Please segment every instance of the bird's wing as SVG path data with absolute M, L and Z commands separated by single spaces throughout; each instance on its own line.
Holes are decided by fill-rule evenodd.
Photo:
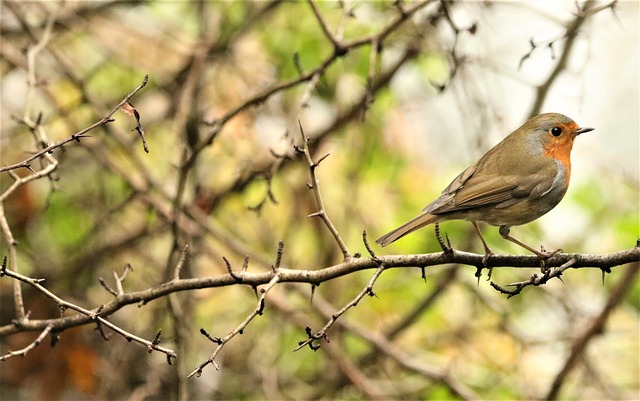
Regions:
M 553 181 L 544 177 L 549 177 L 546 171 L 540 171 L 526 176 L 518 175 L 474 175 L 475 169 L 469 168 L 457 177 L 443 192 L 441 196 L 425 208 L 423 212 L 434 214 L 440 214 L 473 208 L 493 205 L 499 208 L 506 207 L 524 200 L 542 196 L 550 189 Z
M 455 195 L 457 191 L 461 189 L 469 179 L 475 172 L 477 167 L 477 164 L 471 166 L 466 169 L 455 178 L 452 181 L 443 191 L 440 197 L 422 209 L 422 212 L 431 213 L 447 205 Z

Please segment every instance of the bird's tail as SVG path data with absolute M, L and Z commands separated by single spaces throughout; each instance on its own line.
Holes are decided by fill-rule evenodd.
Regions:
M 416 217 L 410 221 L 390 232 L 377 239 L 375 242 L 384 247 L 404 236 L 424 226 L 429 224 L 434 223 L 440 220 L 441 216 L 434 215 L 426 213 Z

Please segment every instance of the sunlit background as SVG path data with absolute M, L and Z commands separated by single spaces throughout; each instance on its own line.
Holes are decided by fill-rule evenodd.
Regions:
M 1 201 L 13 236 L 19 241 L 17 262 L 22 274 L 46 278 L 49 290 L 90 310 L 113 299 L 97 279 L 111 283 L 127 262 L 135 268 L 123 283 L 125 291 L 144 290 L 169 280 L 183 244 L 191 246 L 184 278 L 227 274 L 223 256 L 238 270 L 248 254 L 250 271 L 267 271 L 275 261 L 278 241 L 284 240 L 283 265 L 290 269 L 317 270 L 342 262 L 342 255 L 322 221 L 305 217 L 318 209 L 308 185 L 308 168 L 291 146 L 300 142 L 299 123 L 312 139 L 310 146 L 315 159 L 330 153 L 317 170 L 326 210 L 351 252 L 367 255 L 361 232 L 374 239 L 419 213 L 459 173 L 533 114 L 558 111 L 595 130 L 580 136 L 573 147 L 571 187 L 562 203 L 536 222 L 512 230 L 513 235 L 534 246 L 580 253 L 607 253 L 632 248 L 640 235 L 640 38 L 639 2 L 588 2 L 586 19 L 575 32 L 569 28 L 585 3 L 547 1 L 447 3 L 432 1 L 391 32 L 373 58 L 369 44 L 355 48 L 332 63 L 312 87 L 307 80 L 278 91 L 233 115 L 198 156 L 181 193 L 179 182 L 185 158 L 214 131 L 216 121 L 261 93 L 319 67 L 334 51 L 309 3 L 149 1 L 133 2 L 3 2 L 0 6 L 1 35 L 0 86 L 0 167 L 22 161 L 37 148 L 23 119 L 40 120 L 48 143 L 55 143 L 99 120 L 149 74 L 149 84 L 131 100 L 142 117 L 150 152 L 145 154 L 132 117 L 118 111 L 114 122 L 53 153 L 60 164 L 53 176 L 28 183 Z M 447 265 L 428 268 L 426 284 L 417 269 L 386 270 L 373 287 L 377 297 L 366 297 L 337 321 L 320 351 L 292 351 L 305 336 L 305 325 L 317 330 L 369 283 L 371 270 L 320 284 L 312 299 L 309 285 L 281 284 L 268 293 L 265 311 L 219 353 L 220 372 L 209 366 L 198 379 L 185 376 L 212 353 L 216 346 L 198 333 L 201 327 L 220 338 L 239 325 L 257 305 L 252 289 L 236 286 L 184 292 L 116 312 L 109 320 L 148 340 L 162 327 L 164 345 L 179 352 L 178 365 L 168 366 L 165 357 L 113 334 L 107 342 L 90 326 L 64 331 L 55 349 L 46 341 L 24 357 L 0 363 L 0 397 L 10 399 L 539 399 L 549 397 L 551 387 L 578 340 L 601 315 L 630 266 L 615 267 L 603 284 L 600 269 L 567 270 L 562 278 L 507 300 L 471 267 Z M 553 399 L 637 399 L 640 391 L 638 277 L 609 316 L 601 334 L 593 338 Z M 391 1 L 313 2 L 333 36 L 347 43 L 378 33 L 401 14 Z M 430 227 L 375 252 L 400 254 L 441 251 Z M 446 222 L 441 227 L 455 248 L 482 254 L 482 245 L 467 222 Z M 60 317 L 57 306 L 25 287 L 26 307 L 35 319 Z M 169 215 L 177 203 L 186 210 L 199 210 L 195 220 L 207 230 L 175 230 Z M 10 279 L 0 278 L 0 327 L 10 325 L 14 314 Z M 494 269 L 492 279 L 502 285 L 528 279 L 536 269 Z M 495 227 L 482 226 L 495 253 L 527 253 L 501 239 Z M 38 332 L 2 337 L 0 355 L 27 345 Z M 365 112 L 362 107 L 370 74 L 376 82 L 390 74 Z M 549 79 L 565 51 L 568 33 L 577 35 L 556 77 Z M 538 109 L 534 107 L 537 91 L 548 79 L 551 84 Z M 52 34 L 28 62 L 49 21 Z M 5 192 L 15 179 L 2 171 L 0 191 Z M 4 235 L 0 255 L 10 249 Z M 29 74 L 36 74 L 36 86 L 29 87 Z M 406 10 L 421 2 L 405 1 Z

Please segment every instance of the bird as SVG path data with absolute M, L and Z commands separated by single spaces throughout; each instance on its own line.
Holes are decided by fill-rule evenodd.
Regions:
M 411 220 L 377 239 L 376 243 L 384 247 L 412 232 L 427 225 L 451 220 L 463 220 L 470 221 L 481 240 L 485 250 L 484 265 L 493 252 L 483 237 L 477 222 L 483 222 L 499 227 L 499 233 L 503 238 L 524 248 L 544 260 L 562 250 L 548 252 L 543 249 L 537 250 L 510 235 L 510 227 L 526 224 L 542 216 L 551 210 L 562 200 L 568 189 L 571 172 L 570 154 L 576 137 L 595 128 L 581 128 L 570 118 L 560 113 L 542 113 L 531 118 L 487 152 L 475 163 L 461 173 L 444 189 L 439 197 L 425 207 L 420 214 Z

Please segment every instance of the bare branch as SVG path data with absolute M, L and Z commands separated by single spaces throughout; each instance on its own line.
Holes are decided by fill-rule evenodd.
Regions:
M 263 313 L 265 306 L 265 299 L 267 294 L 280 280 L 280 274 L 275 274 L 266 287 L 260 290 L 261 294 L 257 306 L 249 316 L 226 336 L 223 338 L 213 338 L 203 329 L 201 329 L 201 333 L 206 337 L 218 344 L 218 346 L 206 361 L 202 363 L 192 372 L 188 376 L 188 378 L 201 375 L 203 370 L 207 365 L 212 364 L 215 366 L 216 370 L 219 370 L 219 366 L 215 361 L 216 356 L 229 341 L 238 334 L 242 334 L 244 330 L 255 317 Z
M 313 191 L 317 205 L 319 209 L 318 212 L 312 214 L 308 217 L 320 217 L 334 238 L 342 253 L 345 261 L 349 260 L 351 256 L 344 242 L 336 228 L 327 214 L 319 187 L 319 182 L 316 175 L 316 169 L 321 162 L 329 156 L 329 154 L 322 157 L 316 162 L 314 162 L 310 154 L 308 146 L 309 139 L 305 134 L 301 124 L 300 125 L 300 132 L 302 139 L 302 146 L 295 149 L 301 152 L 304 156 L 309 168 L 311 182 L 309 184 L 309 188 Z
M 515 283 L 507 284 L 511 287 L 515 287 L 515 290 L 506 289 L 491 281 L 491 286 L 500 292 L 507 295 L 507 299 L 519 294 L 525 288 L 530 285 L 537 286 L 545 284 L 552 278 L 557 278 L 561 280 L 561 276 L 565 270 L 574 265 L 576 261 L 575 259 L 569 259 L 568 261 L 559 267 L 553 270 L 548 269 L 544 269 L 543 275 L 541 276 L 534 274 L 529 280 Z
M 313 342 L 323 339 L 329 342 L 327 335 L 328 330 L 333 326 L 337 319 L 350 309 L 356 306 L 365 295 L 374 296 L 373 286 L 386 267 L 385 265 L 381 263 L 376 270 L 366 287 L 350 302 L 337 312 L 333 314 L 325 326 L 317 332 L 312 334 L 310 328 L 306 329 L 309 338 L 303 341 L 300 341 L 294 351 L 296 351 L 308 345 L 314 351 L 318 349 L 319 346 Z
M 557 374 L 552 383 L 544 399 L 547 400 L 553 400 L 557 399 L 562 386 L 569 373 L 575 368 L 582 355 L 586 352 L 588 344 L 597 336 L 603 333 L 605 329 L 605 325 L 614 308 L 621 302 L 634 283 L 640 271 L 640 263 L 636 262 L 631 265 L 626 271 L 624 275 L 620 277 L 617 284 L 612 291 L 603 309 L 591 322 L 586 329 L 575 338 L 571 347 L 571 351 L 563 366 Z
M 148 75 L 146 75 L 140 85 L 130 93 L 125 96 L 123 100 L 119 103 L 106 115 L 101 119 L 93 124 L 73 134 L 68 138 L 46 147 L 40 151 L 35 153 L 21 162 L 0 167 L 0 173 L 6 171 L 21 168 L 29 168 L 30 162 L 65 145 L 70 142 L 78 140 L 85 137 L 87 133 L 99 127 L 114 121 L 112 117 L 116 112 L 148 83 Z
M 171 358 L 178 358 L 174 351 L 160 346 L 142 338 L 134 335 L 108 321 L 100 315 L 104 309 L 104 305 L 94 311 L 90 311 L 72 303 L 64 300 L 52 293 L 40 284 L 45 279 L 36 279 L 24 276 L 8 269 L 3 268 L 0 272 L 0 277 L 5 275 L 27 284 L 31 286 L 43 294 L 48 298 L 52 300 L 59 306 L 61 310 L 72 309 L 87 317 L 91 321 L 97 322 L 110 328 L 123 336 L 129 341 L 134 341 L 144 345 L 149 349 L 155 350 L 164 353 Z M 19 329 L 29 325 L 29 321 L 27 317 L 23 320 L 14 322 L 14 326 Z M 57 326 L 50 323 L 47 326 L 51 325 L 51 330 Z
M 442 384 L 448 388 L 452 394 L 465 400 L 475 400 L 481 398 L 464 385 L 453 378 L 451 374 L 444 369 L 437 367 L 421 361 L 410 353 L 393 343 L 389 337 L 372 332 L 366 328 L 348 319 L 340 319 L 336 324 L 363 339 L 373 346 L 372 351 L 378 356 L 383 355 L 395 361 L 401 366 L 409 370 L 416 372 L 426 378 Z M 331 305 L 324 299 L 319 297 L 314 305 L 325 317 L 329 318 L 332 316 Z M 369 364 L 365 363 L 358 365 L 365 366 Z
M 380 263 L 384 263 L 385 269 L 443 265 L 451 263 L 463 264 L 476 267 L 482 265 L 483 254 L 477 254 L 454 250 L 451 254 L 439 253 L 408 255 L 384 255 L 373 258 L 354 258 L 340 264 L 315 270 L 295 270 L 279 267 L 277 274 L 272 271 L 253 273 L 245 271 L 242 275 L 242 284 L 254 287 L 270 283 L 275 275 L 279 275 L 279 282 L 295 282 L 317 285 L 323 282 L 368 269 L 378 269 Z M 222 287 L 238 284 L 237 278 L 229 274 L 215 276 L 175 280 L 145 290 L 128 293 L 105 305 L 99 315 L 107 316 L 127 305 L 134 304 L 143 304 L 175 292 L 206 288 Z M 605 254 L 557 254 L 545 261 L 547 268 L 559 267 L 571 260 L 575 260 L 572 269 L 589 268 L 599 269 L 616 267 L 635 262 L 640 259 L 640 247 L 635 247 L 628 250 Z M 20 324 L 20 328 L 13 325 L 0 326 L 0 337 L 21 331 L 40 331 L 50 323 L 54 323 L 54 330 L 60 330 L 93 322 L 91 316 L 72 316 L 48 320 L 31 320 Z M 506 267 L 513 268 L 539 268 L 539 259 L 532 255 L 493 255 L 489 262 L 490 266 L 496 268 Z M 9 274 L 10 269 L 0 270 L 0 276 L 5 275 L 16 278 L 14 273 Z
M 30 351 L 39 345 L 47 335 L 51 332 L 52 326 L 48 325 L 42 332 L 35 340 L 25 347 L 19 350 L 15 351 L 11 351 L 4 355 L 0 356 L 0 363 L 14 357 L 19 356 L 23 357 Z
M 339 41 L 333 34 L 330 30 L 327 23 L 322 16 L 315 3 L 313 0 L 308 0 L 308 4 L 309 4 L 326 38 L 330 41 L 334 48 L 334 52 L 338 53 L 344 50 Z
M 189 244 L 185 244 L 185 246 L 184 246 L 178 262 L 175 267 L 173 276 L 174 280 L 179 280 L 181 271 L 186 261 L 186 259 L 188 255 L 189 248 Z
M 545 81 L 537 87 L 535 99 L 533 104 L 529 113 L 529 117 L 539 114 L 544 101 L 550 88 L 562 71 L 566 70 L 569 57 L 571 54 L 580 29 L 587 19 L 594 14 L 608 8 L 614 8 L 617 2 L 613 1 L 606 6 L 594 8 L 595 0 L 588 0 L 582 6 L 575 18 L 568 25 L 565 32 L 562 37 L 566 39 L 562 52 L 554 68 Z M 520 63 L 521 64 L 537 46 L 531 39 L 532 50 L 528 54 L 524 56 Z M 552 50 L 554 40 L 547 43 L 546 46 Z

